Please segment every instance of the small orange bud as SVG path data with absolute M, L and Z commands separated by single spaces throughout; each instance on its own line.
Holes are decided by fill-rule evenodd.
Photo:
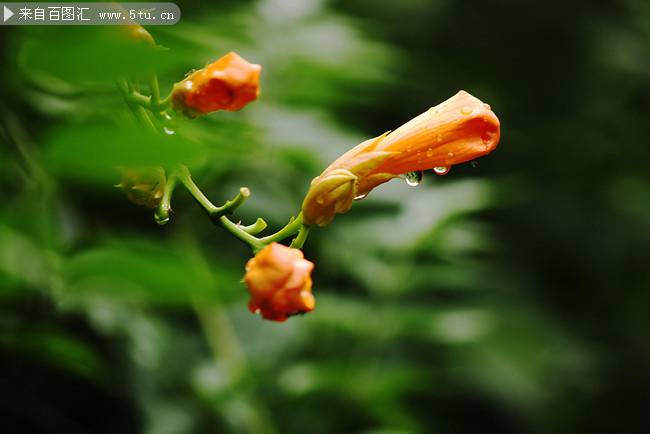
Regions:
M 496 148 L 500 137 L 500 122 L 488 105 L 464 91 L 460 91 L 448 100 L 430 109 L 393 131 L 363 142 L 341 156 L 312 181 L 310 188 L 303 202 L 302 211 L 305 224 L 323 226 L 329 224 L 337 213 L 347 212 L 351 206 L 351 199 L 363 199 L 373 188 L 395 177 L 409 172 L 433 169 L 439 174 L 447 173 L 450 166 L 462 163 L 486 155 Z M 340 185 L 343 173 L 346 183 Z
M 163 196 L 166 184 L 166 178 L 164 169 L 160 167 L 152 167 L 143 169 L 121 168 L 119 169 L 122 175 L 121 183 L 116 186 L 122 189 L 130 201 L 138 205 L 154 208 L 159 205 Z
M 213 63 L 191 74 L 183 80 L 175 85 L 172 91 L 172 103 L 175 110 L 182 112 L 188 117 L 192 117 L 218 110 L 234 111 L 239 110 L 259 96 L 260 92 L 259 80 L 261 71 L 260 65 L 250 63 L 234 52 L 230 52 Z
M 312 293 L 312 283 L 311 274 L 314 264 L 304 258 L 302 251 L 276 243 L 272 243 L 263 249 L 254 257 L 249 260 L 246 266 L 246 272 L 244 279 L 250 293 L 249 310 L 254 313 L 261 313 L 262 317 L 266 319 L 280 322 L 284 321 L 290 316 L 312 311 L 315 306 L 315 300 Z

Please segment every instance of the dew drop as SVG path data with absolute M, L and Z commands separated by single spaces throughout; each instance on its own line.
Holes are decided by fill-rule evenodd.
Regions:
M 426 152 L 426 156 L 429 158 L 433 156 L 433 151 L 430 147 Z
M 170 218 L 169 214 L 163 215 L 154 214 L 154 218 L 157 224 L 162 226 L 167 224 L 170 220 Z
M 485 103 L 484 106 L 487 110 L 491 110 L 491 106 L 489 104 Z
M 450 170 L 450 166 L 440 166 L 438 167 L 434 167 L 434 169 L 433 170 L 436 175 L 442 176 L 447 174 Z
M 175 134 L 175 131 L 165 126 L 164 128 L 164 132 L 168 135 L 172 135 Z
M 489 144 L 494 138 L 494 133 L 493 133 L 489 131 L 485 131 L 482 136 L 482 140 L 484 144 Z
M 316 202 L 321 205 L 324 204 L 325 200 L 325 199 L 323 195 L 319 195 L 316 199 Z
M 410 171 L 412 172 L 407 172 L 405 175 L 405 179 L 406 183 L 410 186 L 418 186 L 421 182 L 423 178 L 423 172 L 421 171 Z
M 463 108 L 462 106 L 461 112 L 463 115 L 467 115 L 471 114 L 473 110 L 472 107 L 468 106 L 464 106 Z
M 447 156 L 450 158 L 454 157 L 454 153 L 452 152 L 448 152 Z
M 360 200 L 364 199 L 367 195 L 369 193 L 363 193 L 365 194 L 361 194 L 354 197 L 354 200 Z

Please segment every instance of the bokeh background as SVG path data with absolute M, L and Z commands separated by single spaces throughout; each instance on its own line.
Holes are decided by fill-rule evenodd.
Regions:
M 4 27 L 0 30 L 0 399 L 0 425 L 3 433 L 161 433 L 330 433 L 394 434 L 417 433 L 649 433 L 650 369 L 650 3 L 644 0 L 594 1 L 310 0 L 262 0 L 219 2 L 181 1 L 183 18 L 177 26 L 148 28 L 158 42 L 169 49 L 151 59 L 108 42 L 108 28 Z M 324 229 L 313 231 L 304 252 L 315 264 L 316 312 L 277 325 L 246 312 L 247 293 L 240 281 L 250 251 L 211 223 L 181 188 L 173 198 L 174 219 L 164 227 L 156 225 L 150 210 L 132 205 L 114 185 L 120 180 L 113 165 L 184 160 L 210 198 L 220 203 L 247 185 L 254 195 L 236 215 L 247 223 L 262 215 L 275 229 L 296 213 L 309 183 L 333 158 L 361 141 L 395 127 L 463 89 L 491 104 L 503 124 L 500 148 L 474 165 L 455 166 L 444 178 L 429 172 L 417 188 L 394 179 Z M 263 97 L 240 112 L 215 114 L 179 125 L 174 136 L 150 136 L 135 126 L 112 78 L 157 69 L 165 93 L 188 72 L 232 50 L 263 66 Z

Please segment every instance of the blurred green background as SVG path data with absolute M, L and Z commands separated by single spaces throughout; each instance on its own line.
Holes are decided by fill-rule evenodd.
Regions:
M 111 46 L 105 34 L 114 27 L 1 27 L 0 145 L 0 424 L 3 433 L 161 433 L 351 433 L 374 434 L 437 433 L 650 433 L 650 271 L 650 4 L 645 0 L 591 1 L 311 0 L 180 2 L 183 17 L 179 25 L 147 29 L 169 50 L 151 58 Z M 276 229 L 297 212 L 309 182 L 335 157 L 359 142 L 393 128 L 463 89 L 491 104 L 503 124 L 500 148 L 474 165 L 455 166 L 445 178 L 429 172 L 417 188 L 394 179 L 326 228 L 312 233 L 304 252 L 315 264 L 316 311 L 280 324 L 264 321 L 246 311 L 247 293 L 240 281 L 249 250 L 210 222 L 182 189 L 175 194 L 173 220 L 164 228 L 155 224 L 151 211 L 131 204 L 118 189 L 114 164 L 186 162 L 208 196 L 220 204 L 244 184 L 254 195 L 236 215 L 247 223 L 262 215 Z M 135 126 L 113 81 L 114 75 L 159 72 L 164 94 L 191 69 L 199 67 L 233 49 L 263 67 L 262 98 L 238 113 L 218 113 L 180 124 L 173 137 L 150 136 Z

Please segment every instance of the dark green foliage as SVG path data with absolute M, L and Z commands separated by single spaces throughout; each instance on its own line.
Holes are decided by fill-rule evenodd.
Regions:
M 650 272 L 650 170 L 650 6 L 644 0 L 625 0 L 598 7 L 594 2 L 450 1 L 318 1 L 264 0 L 257 2 L 186 2 L 180 25 L 149 29 L 158 42 L 170 49 L 152 56 L 106 37 L 111 28 L 1 28 L 2 65 L 0 95 L 0 409 L 2 433 L 324 433 L 648 433 L 646 409 L 650 390 Z M 428 172 L 417 189 L 395 180 L 378 189 L 327 228 L 312 232 L 304 254 L 315 263 L 316 311 L 281 324 L 265 322 L 247 312 L 242 276 L 249 250 L 211 224 L 200 209 L 180 189 L 174 197 L 172 221 L 165 227 L 155 225 L 151 210 L 134 206 L 112 185 L 120 182 L 114 165 L 187 163 L 206 194 L 219 204 L 247 185 L 254 195 L 234 216 L 247 224 L 262 215 L 275 229 L 297 212 L 309 183 L 333 158 L 363 140 L 389 130 L 454 94 L 461 88 L 490 103 L 502 122 L 502 145 L 477 166 L 455 166 L 445 178 Z M 164 94 L 188 72 L 232 50 L 263 66 L 261 99 L 238 113 L 215 113 L 180 125 L 173 136 L 152 135 L 135 124 L 113 81 L 116 74 L 145 74 L 149 68 L 158 70 Z

